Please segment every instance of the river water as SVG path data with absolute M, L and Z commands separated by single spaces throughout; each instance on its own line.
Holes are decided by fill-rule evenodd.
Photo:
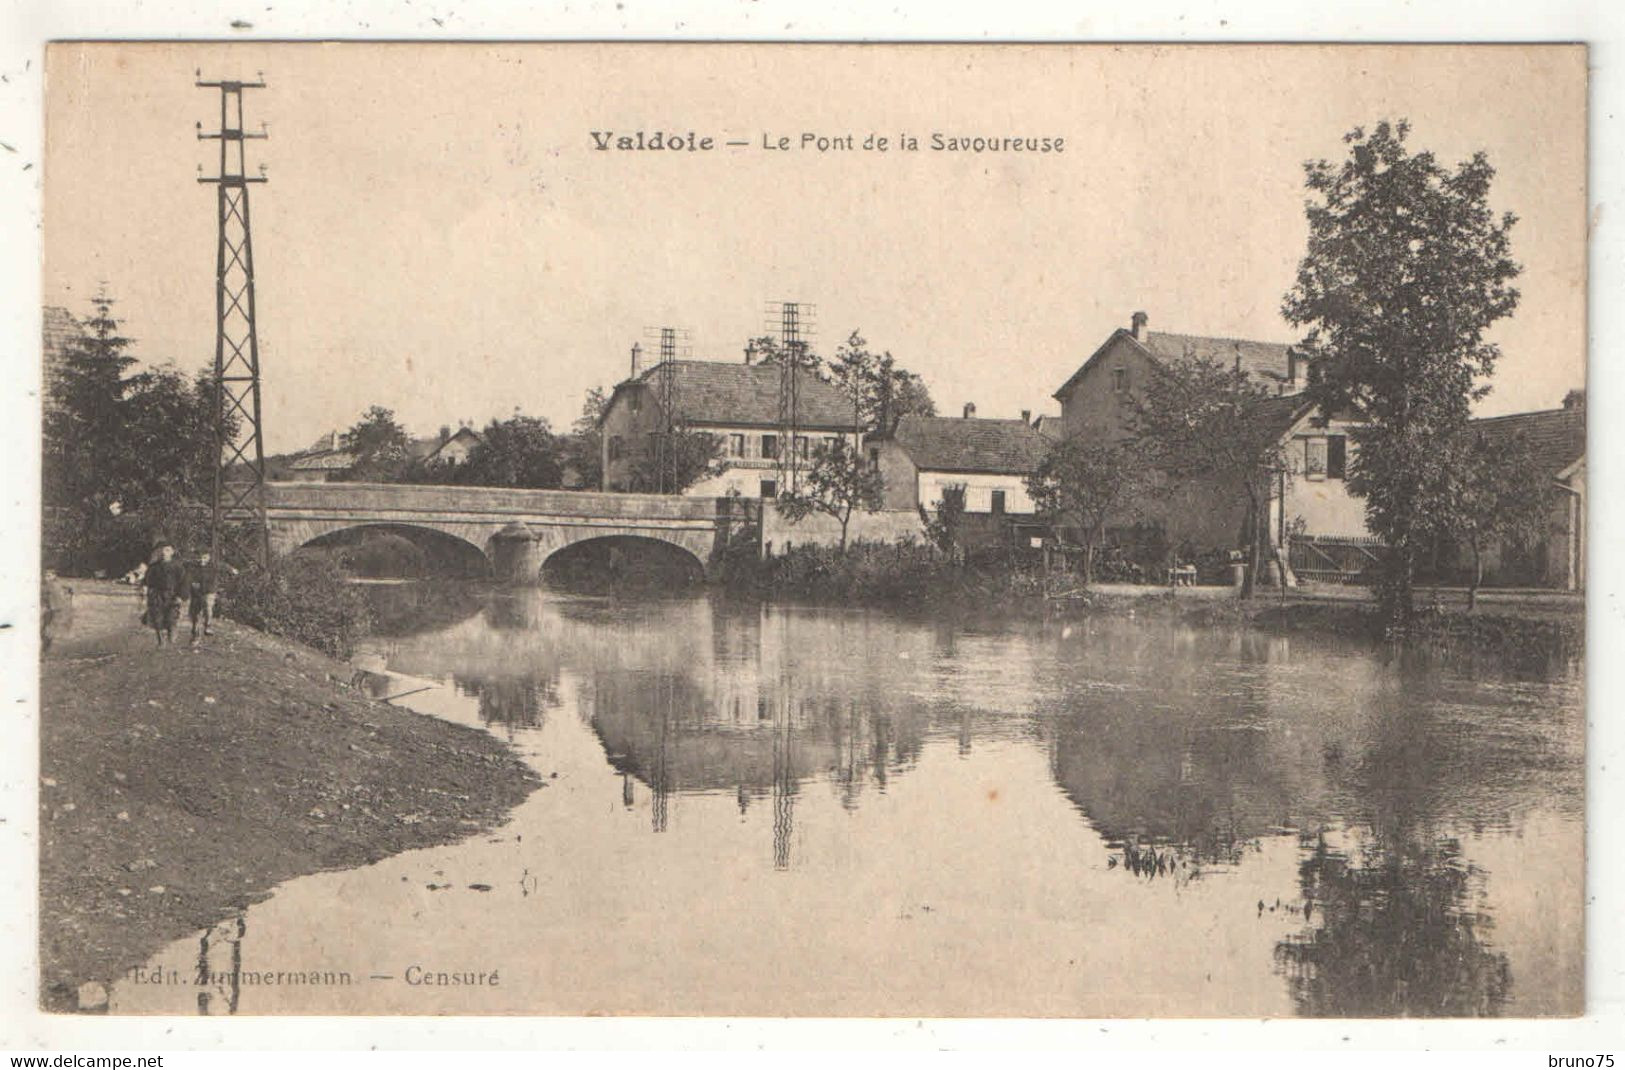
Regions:
M 1059 622 L 944 621 L 859 610 L 724 605 L 704 597 L 619 602 L 542 590 L 468 590 L 436 612 L 409 610 L 368 653 L 388 668 L 380 688 L 428 687 L 402 704 L 497 733 L 547 779 L 500 829 L 358 869 L 294 879 L 240 917 L 172 945 L 113 992 L 114 1013 L 566 1013 L 1029 1016 L 1539 1015 L 1580 1011 L 1583 980 L 1583 704 L 1580 666 L 1392 657 L 1366 643 L 1120 618 Z

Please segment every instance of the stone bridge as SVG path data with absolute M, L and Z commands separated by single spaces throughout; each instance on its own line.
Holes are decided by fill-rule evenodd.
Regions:
M 267 520 L 273 554 L 289 553 L 321 537 L 347 529 L 370 527 L 424 529 L 460 540 L 480 552 L 498 576 L 510 579 L 534 578 L 548 558 L 564 547 L 594 539 L 627 537 L 656 540 L 689 552 L 703 568 L 709 566 L 733 529 L 749 521 L 754 503 L 725 498 L 435 485 L 300 482 L 266 483 Z

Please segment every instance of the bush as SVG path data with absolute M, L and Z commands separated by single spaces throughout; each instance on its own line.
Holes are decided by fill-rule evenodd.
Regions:
M 357 640 L 370 633 L 372 613 L 364 594 L 349 583 L 349 576 L 328 556 L 299 554 L 279 559 L 270 573 L 256 567 L 223 576 L 218 608 L 221 615 L 253 628 L 309 645 L 337 658 L 349 658 Z

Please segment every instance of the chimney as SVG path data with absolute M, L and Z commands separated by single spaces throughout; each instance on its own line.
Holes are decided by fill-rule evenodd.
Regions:
M 1021 421 L 1025 424 L 1031 424 L 1031 410 L 1023 409 L 1021 412 Z
M 1131 317 L 1131 333 L 1135 339 L 1143 339 L 1145 328 L 1148 321 L 1148 315 L 1143 311 L 1135 311 Z
M 450 427 L 446 425 L 442 425 L 439 430 L 439 440 L 442 445 L 449 440 L 451 436 L 451 431 Z
M 1563 399 L 1562 407 L 1567 410 L 1578 410 L 1583 412 L 1586 408 L 1586 391 L 1582 388 L 1570 389 Z
M 747 366 L 755 363 L 756 353 L 756 341 L 753 339 L 746 343 L 744 350 L 744 362 Z
M 976 407 L 973 402 L 966 402 L 963 408 L 963 419 L 971 419 L 975 417 Z
M 641 344 L 635 342 L 631 349 L 631 366 L 630 377 L 635 378 L 642 372 L 642 349 Z

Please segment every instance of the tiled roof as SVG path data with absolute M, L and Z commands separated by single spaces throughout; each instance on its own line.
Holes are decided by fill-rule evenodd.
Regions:
M 1064 433 L 1061 416 L 1045 414 L 1038 417 L 1034 424 L 1036 430 L 1047 439 L 1057 441 L 1064 437 Z
M 58 306 L 46 306 L 43 310 L 42 335 L 43 351 L 43 374 L 46 404 L 51 406 L 53 397 L 52 389 L 62 373 L 68 347 L 82 332 L 82 327 L 75 317 L 67 310 Z
M 287 466 L 290 471 L 318 471 L 347 470 L 355 466 L 355 456 L 345 450 L 304 453 Z
M 1550 479 L 1584 457 L 1586 448 L 1585 410 L 1583 406 L 1531 412 L 1473 420 L 1472 427 L 1484 435 L 1491 449 L 1521 434 L 1529 444 L 1540 472 Z
M 1283 436 L 1296 424 L 1303 414 L 1315 406 L 1300 393 L 1271 397 L 1261 400 L 1258 412 L 1259 418 L 1276 436 Z
M 778 364 L 675 360 L 675 391 L 681 420 L 698 424 L 773 426 L 779 422 L 779 393 L 781 370 Z M 831 385 L 809 373 L 797 371 L 798 423 L 804 428 L 849 430 L 857 427 L 850 401 Z M 658 390 L 659 364 L 639 375 L 636 381 Z
M 1254 376 L 1271 381 L 1285 381 L 1289 372 L 1288 355 L 1292 347 L 1286 344 L 1261 342 L 1241 339 L 1190 335 L 1147 330 L 1141 343 L 1155 358 L 1169 363 L 1190 357 L 1210 359 L 1228 368 L 1237 366 Z
M 1023 474 L 1036 470 L 1051 441 L 1023 420 L 906 416 L 902 417 L 890 438 L 903 448 L 918 468 L 945 471 Z

